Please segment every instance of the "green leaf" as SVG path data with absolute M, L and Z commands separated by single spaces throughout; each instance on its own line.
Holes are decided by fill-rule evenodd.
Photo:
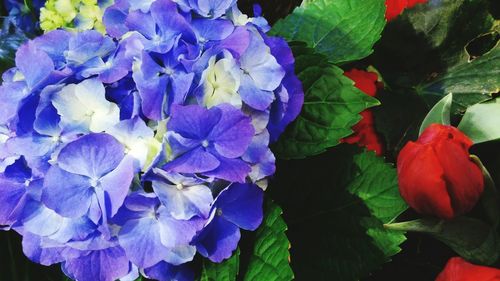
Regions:
M 500 119 L 500 98 L 495 99 L 495 100 L 484 103 L 477 104 L 469 107 L 458 127 L 463 132 L 476 144 L 494 140 L 500 139 L 500 127 L 498 123 Z
M 379 40 L 385 24 L 385 8 L 384 1 L 378 0 L 310 0 L 305 2 L 286 18 L 277 22 L 273 27 L 271 34 L 280 36 L 292 41 L 301 41 L 306 42 L 308 46 L 327 56 L 330 61 L 337 64 L 361 59 L 372 53 L 372 46 Z
M 481 197 L 481 202 L 483 206 L 485 213 L 495 229 L 500 225 L 500 218 L 498 215 L 500 212 L 500 195 L 497 190 L 493 179 L 490 173 L 479 158 L 475 155 L 471 155 L 470 157 L 472 161 L 478 165 L 481 169 L 482 173 L 484 177 L 484 189 L 483 193 Z
M 500 242 L 497 235 L 492 227 L 485 223 L 476 219 L 465 217 L 458 217 L 452 220 L 445 221 L 432 218 L 417 220 L 386 225 L 387 228 L 396 230 L 420 232 L 429 234 L 447 245 L 455 251 L 459 255 L 472 262 L 488 265 L 495 263 L 498 259 L 500 255 Z
M 476 59 L 462 63 L 450 69 L 443 75 L 429 83 L 418 89 L 421 94 L 428 95 L 444 96 L 449 93 L 478 94 L 492 94 L 500 91 L 500 44 L 497 44 L 491 51 Z
M 378 268 L 400 250 L 399 246 L 406 238 L 401 232 L 390 231 L 383 228 L 383 224 L 391 221 L 407 208 L 398 191 L 396 172 L 392 165 L 384 163 L 383 159 L 377 157 L 371 152 L 359 152 L 360 148 L 343 144 L 319 156 L 297 161 L 284 161 L 278 164 L 280 168 L 270 191 L 274 199 L 284 208 L 284 215 L 289 227 L 287 234 L 291 242 L 291 262 L 297 280 L 340 280 L 344 281 L 359 280 Z
M 492 99 L 491 95 L 487 94 L 477 93 L 476 94 L 470 93 L 453 93 L 453 98 L 451 110 L 451 114 L 455 116 L 459 115 L 458 116 L 462 117 L 463 115 L 470 106 L 483 102 L 487 101 Z
M 239 261 L 240 251 L 238 248 L 232 257 L 226 260 L 221 263 L 214 263 L 206 259 L 203 260 L 203 266 L 200 281 L 235 281 L 238 274 L 239 268 Z
M 434 106 L 424 119 L 420 128 L 419 135 L 430 125 L 434 123 L 446 125 L 450 125 L 451 121 L 450 120 L 451 111 L 451 107 L 453 99 L 453 94 L 450 94 L 446 96 Z
M 297 159 L 319 154 L 323 152 L 328 148 L 338 145 L 341 139 L 352 134 L 351 127 L 358 123 L 361 118 L 359 113 L 368 108 L 379 104 L 377 100 L 363 93 L 354 86 L 354 82 L 343 75 L 343 71 L 339 68 L 328 63 L 324 56 L 315 53 L 311 49 L 299 44 L 293 44 L 293 49 L 296 59 L 296 72 L 303 84 L 305 95 L 304 105 L 301 113 L 293 124 L 289 126 L 273 150 L 279 158 L 288 159 Z
M 283 212 L 281 208 L 271 201 L 266 201 L 265 206 L 265 217 L 263 223 L 256 232 L 256 238 L 253 251 L 244 280 L 247 281 L 286 281 L 293 280 L 294 276 L 293 272 L 290 266 L 290 252 L 289 254 L 290 243 L 285 233 L 287 226 L 281 216 Z
M 458 64 L 466 63 L 470 59 L 470 55 L 466 51 L 466 46 L 477 37 L 490 32 L 493 25 L 493 18 L 489 13 L 487 0 L 439 0 L 417 5 L 413 8 L 405 10 L 402 16 L 388 23 L 381 40 L 376 46 L 373 58 L 375 67 L 382 73 L 385 81 L 393 88 L 397 86 L 409 88 L 418 84 L 426 84 L 437 76 L 447 72 L 448 68 Z M 433 104 L 442 97 L 451 92 L 444 92 L 429 104 Z M 491 46 L 489 41 L 486 45 Z

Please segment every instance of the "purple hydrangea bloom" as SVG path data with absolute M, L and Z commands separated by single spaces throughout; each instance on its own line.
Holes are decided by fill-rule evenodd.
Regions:
M 193 280 L 196 275 L 190 263 L 198 254 L 218 263 L 231 256 L 241 238 L 240 229 L 255 230 L 262 221 L 263 191 L 275 170 L 275 158 L 269 147 L 299 112 L 304 98 L 300 82 L 294 74 L 294 58 L 285 40 L 265 35 L 269 27 L 264 18 L 249 18 L 239 11 L 234 0 L 118 0 L 105 11 L 103 20 L 108 36 L 92 31 L 74 33 L 62 30 L 52 31 L 30 41 L 19 48 L 16 55 L 16 66 L 3 74 L 0 94 L 0 229 L 15 230 L 23 236 L 23 251 L 28 258 L 43 265 L 61 264 L 63 272 L 71 279 L 95 281 L 134 280 L 140 275 L 159 280 Z
M 250 143 L 255 131 L 251 124 L 251 120 L 240 111 L 231 106 L 223 105 L 209 109 L 204 108 L 197 105 L 177 106 L 173 107 L 171 118 L 167 126 L 167 139 L 171 147 L 174 159 L 166 164 L 163 169 L 170 171 L 182 173 L 199 173 L 207 176 L 211 176 L 230 181 L 243 182 L 250 171 L 249 165 L 239 158 L 243 155 Z

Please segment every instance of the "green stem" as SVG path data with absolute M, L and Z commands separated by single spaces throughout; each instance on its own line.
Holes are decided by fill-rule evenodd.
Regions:
M 429 218 L 427 219 L 419 219 L 411 221 L 402 222 L 385 224 L 384 225 L 385 228 L 391 230 L 408 232 L 407 231 L 413 232 L 430 233 L 439 233 L 442 229 L 443 221 L 437 219 Z

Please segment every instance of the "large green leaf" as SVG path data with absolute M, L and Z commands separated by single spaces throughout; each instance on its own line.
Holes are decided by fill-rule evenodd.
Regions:
M 449 93 L 476 94 L 491 94 L 500 91 L 500 44 L 497 44 L 490 52 L 476 59 L 462 63 L 450 69 L 446 73 L 429 83 L 418 89 L 418 92 L 425 95 L 436 95 L 441 97 Z
M 398 191 L 396 172 L 394 168 L 370 152 L 361 152 L 355 146 L 341 145 L 321 155 L 298 161 L 283 161 L 278 164 L 280 168 L 270 191 L 275 199 L 284 208 L 284 216 L 289 226 L 287 234 L 292 244 L 291 253 L 292 266 L 297 280 L 358 280 L 378 268 L 400 250 L 399 245 L 405 240 L 405 236 L 400 232 L 389 231 L 383 228 L 383 224 L 391 221 L 407 208 Z
M 458 254 L 466 259 L 476 263 L 490 265 L 496 262 L 500 255 L 500 243 L 499 238 L 492 227 L 480 220 L 467 217 L 458 217 L 454 219 L 446 221 L 433 218 L 420 219 L 412 221 L 389 224 L 385 226 L 390 229 L 426 233 L 441 241 L 450 247 Z
M 326 55 L 331 62 L 336 63 L 342 63 L 357 60 L 368 56 L 372 51 L 372 47 L 380 38 L 385 22 L 384 16 L 385 12 L 385 8 L 384 1 L 378 0 L 309 0 L 303 2 L 301 6 L 295 9 L 293 13 L 286 18 L 276 23 L 270 33 L 281 36 L 291 41 L 302 41 L 307 43 L 309 47 L 314 48 L 319 52 Z
M 239 271 L 239 265 L 240 261 L 239 257 L 240 255 L 240 251 L 238 248 L 232 257 L 228 259 L 221 263 L 213 263 L 206 259 L 203 260 L 203 264 L 201 276 L 199 281 L 235 281 Z
M 281 208 L 271 201 L 265 202 L 265 217 L 263 222 L 256 233 L 256 238 L 253 252 L 248 265 L 248 269 L 244 277 L 244 281 L 286 281 L 293 280 L 294 275 L 290 265 L 290 252 L 289 254 L 290 243 L 285 234 L 287 226 L 281 216 L 282 212 Z
M 363 93 L 354 86 L 354 82 L 343 75 L 343 71 L 339 68 L 328 63 L 324 56 L 317 54 L 311 49 L 300 44 L 294 44 L 293 49 L 296 59 L 296 73 L 303 83 L 305 98 L 303 109 L 296 121 L 289 126 L 280 140 L 274 147 L 274 151 L 278 157 L 286 159 L 296 159 L 318 154 L 323 152 L 328 148 L 339 144 L 340 140 L 352 133 L 351 127 L 358 123 L 361 118 L 359 113 L 367 108 L 379 104 L 377 100 Z
M 447 69 L 455 65 L 467 62 L 470 56 L 466 51 L 466 47 L 479 36 L 486 33 L 490 33 L 493 25 L 493 19 L 489 13 L 487 0 L 440 0 L 418 5 L 411 9 L 406 10 L 398 19 L 389 23 L 384 31 L 381 41 L 377 44 L 373 58 L 376 68 L 382 73 L 384 78 L 393 88 L 397 86 L 410 88 L 415 85 L 432 81 L 436 76 L 447 72 Z M 437 102 L 441 98 L 437 97 L 433 102 Z M 474 56 L 482 54 L 475 51 Z M 486 42 L 489 47 L 491 42 Z M 450 92 L 445 92 L 442 97 Z M 492 48 L 486 48 L 483 52 Z
M 240 265 L 240 250 L 239 248 L 231 258 L 221 263 L 212 263 L 204 258 L 200 281 L 232 281 L 236 280 L 255 281 L 288 281 L 293 279 L 293 273 L 289 263 L 290 255 L 289 251 L 290 243 L 285 234 L 287 226 L 281 216 L 282 212 L 281 208 L 270 200 L 266 200 L 264 208 L 264 218 L 262 224 L 252 236 L 253 237 L 251 253 L 244 247 L 241 260 L 244 262 Z

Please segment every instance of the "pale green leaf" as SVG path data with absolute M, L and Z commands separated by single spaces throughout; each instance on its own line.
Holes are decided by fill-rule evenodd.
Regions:
M 497 99 L 484 103 L 474 105 L 468 108 L 458 127 L 463 132 L 477 144 L 489 141 L 500 139 L 500 128 L 499 124 L 500 116 L 500 100 L 498 97 Z
M 427 115 L 422 123 L 420 128 L 419 135 L 430 125 L 434 123 L 446 125 L 450 125 L 450 119 L 451 109 L 453 98 L 453 94 L 449 94 L 439 101 L 431 110 Z

